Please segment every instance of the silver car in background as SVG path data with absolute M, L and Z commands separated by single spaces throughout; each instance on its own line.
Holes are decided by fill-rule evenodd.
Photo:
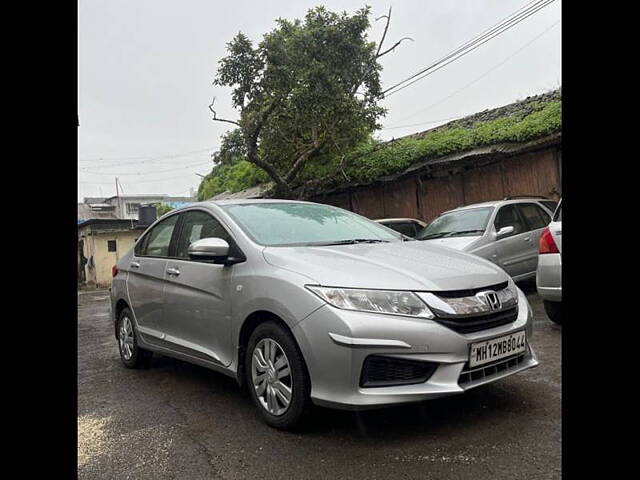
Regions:
M 539 365 L 530 343 L 533 325 L 532 311 L 526 297 L 503 270 L 479 257 L 411 239 L 352 212 L 321 204 L 278 200 L 228 200 L 199 203 L 167 213 L 151 226 L 114 268 L 111 295 L 114 329 L 123 364 L 131 369 L 147 365 L 153 352 L 178 358 L 229 375 L 248 387 L 249 394 L 266 424 L 284 429 L 295 427 L 312 404 L 355 410 L 425 400 L 459 393 Z
M 557 324 L 561 324 L 562 278 L 562 219 L 561 214 L 562 208 L 562 204 L 560 203 L 555 213 L 552 221 L 543 231 L 540 237 L 539 246 L 539 256 L 536 283 L 538 293 L 543 300 L 546 313 L 551 320 Z
M 501 267 L 516 281 L 524 280 L 535 277 L 538 260 L 538 242 L 543 229 L 549 224 L 556 201 L 530 197 L 472 204 L 442 213 L 414 237 L 430 244 L 440 245 L 477 255 L 490 261 Z

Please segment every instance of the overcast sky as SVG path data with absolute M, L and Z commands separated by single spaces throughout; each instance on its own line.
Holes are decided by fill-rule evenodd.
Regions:
M 218 60 L 225 55 L 226 43 L 240 30 L 256 42 L 274 26 L 274 18 L 302 18 L 308 9 L 321 4 L 332 10 L 353 12 L 368 3 L 372 8 L 372 19 L 386 13 L 392 5 L 392 19 L 385 46 L 404 36 L 411 36 L 415 42 L 403 42 L 394 52 L 381 59 L 383 88 L 406 78 L 531 1 L 527 0 L 389 0 L 379 1 L 235 0 L 231 1 L 197 0 L 79 0 L 78 103 L 80 126 L 78 130 L 78 197 L 115 195 L 115 176 L 119 178 L 125 194 L 159 193 L 188 196 L 190 187 L 196 189 L 200 180 L 196 173 L 207 174 L 211 169 L 210 153 L 218 149 L 220 135 L 232 125 L 211 121 L 208 105 L 215 94 L 219 117 L 238 118 L 230 103 L 230 90 L 212 86 Z M 377 136 L 387 139 L 425 130 L 452 119 L 550 90 L 561 85 L 561 23 L 561 1 L 557 1 L 455 62 L 383 101 L 389 111 Z M 374 22 L 369 37 L 378 41 L 384 26 L 384 21 Z

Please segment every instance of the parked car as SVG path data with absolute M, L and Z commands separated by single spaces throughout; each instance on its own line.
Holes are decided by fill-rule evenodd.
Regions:
M 127 254 L 114 266 L 111 296 L 115 334 L 123 364 L 131 369 L 147 364 L 153 352 L 171 356 L 227 374 L 247 386 L 253 402 L 268 425 L 285 429 L 295 427 L 311 404 L 350 409 L 360 409 L 429 399 L 462 392 L 539 365 L 530 343 L 533 325 L 532 310 L 525 296 L 503 270 L 482 258 L 442 247 L 414 241 L 354 213 L 330 206 L 307 202 L 276 200 L 228 200 L 198 203 L 169 212 L 151 225 Z
M 426 225 L 426 223 L 420 220 L 409 218 L 389 218 L 385 219 L 378 219 L 374 221 L 405 235 L 409 237 L 414 238 L 420 230 L 422 230 Z
M 536 283 L 538 293 L 543 300 L 545 310 L 549 318 L 557 324 L 561 324 L 562 278 L 562 263 L 561 259 L 562 239 L 562 218 L 561 216 L 562 206 L 561 202 L 555 211 L 552 222 L 544 229 L 540 237 L 539 244 L 539 256 Z
M 501 267 L 516 281 L 535 277 L 538 258 L 538 241 L 543 229 L 549 222 L 553 212 L 545 205 L 546 199 L 532 198 L 510 198 L 503 200 L 473 204 L 442 213 L 420 232 L 415 238 L 477 255 L 493 262 Z

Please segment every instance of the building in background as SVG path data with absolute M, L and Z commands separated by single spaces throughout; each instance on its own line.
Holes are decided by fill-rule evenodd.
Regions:
M 122 256 L 128 252 L 134 246 L 135 242 L 145 230 L 147 226 L 137 225 L 137 220 L 95 218 L 78 224 L 78 283 L 91 288 L 107 288 L 111 286 L 112 268 Z
M 78 220 L 78 281 L 79 285 L 91 288 L 107 288 L 111 286 L 112 274 L 112 268 L 122 256 L 134 247 L 135 243 L 149 225 L 157 219 L 156 207 L 151 205 L 142 205 L 139 210 L 143 221 L 135 219 L 124 219 L 105 217 L 113 214 L 98 210 L 90 210 L 88 214 L 96 216 L 86 220 Z M 103 202 L 92 205 L 110 205 Z
M 137 220 L 139 217 L 138 212 L 141 205 L 152 204 L 164 204 L 176 208 L 188 205 L 197 201 L 194 196 L 184 197 L 171 196 L 162 194 L 147 194 L 143 195 L 126 195 L 114 196 L 106 198 L 90 197 L 85 197 L 84 202 L 78 204 L 78 222 L 96 218 L 105 218 Z

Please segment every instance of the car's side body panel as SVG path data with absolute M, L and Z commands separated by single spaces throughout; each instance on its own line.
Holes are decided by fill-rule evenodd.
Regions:
M 145 328 L 158 329 L 162 321 L 164 305 L 164 292 L 165 284 L 164 279 L 168 259 L 147 257 L 138 257 L 134 255 L 131 259 L 131 263 L 140 265 L 136 267 L 130 268 L 128 272 L 127 287 L 129 294 L 130 307 L 134 312 L 137 325 Z
M 194 345 L 202 352 L 224 365 L 231 363 L 233 349 L 231 345 L 231 296 L 232 278 L 234 270 L 223 265 L 215 265 L 177 259 L 170 259 L 167 264 L 167 268 L 180 273 L 167 275 L 164 294 L 165 304 L 160 330 L 167 335 Z

